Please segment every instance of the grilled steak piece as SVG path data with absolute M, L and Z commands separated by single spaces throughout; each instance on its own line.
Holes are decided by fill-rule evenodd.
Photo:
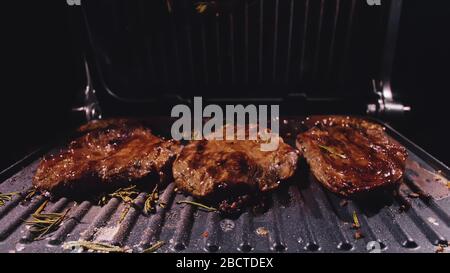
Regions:
M 346 196 L 369 191 L 373 189 L 395 184 L 403 176 L 407 154 L 406 149 L 395 141 L 386 135 L 382 126 L 357 118 L 337 116 L 327 116 L 307 120 L 306 125 L 312 127 L 307 132 L 299 134 L 297 138 L 297 147 L 301 150 L 309 165 L 312 172 L 319 182 L 333 192 Z
M 149 129 L 139 125 L 133 121 L 128 123 L 123 120 L 109 120 L 87 125 L 82 128 L 90 128 L 84 135 L 74 140 L 65 148 L 56 153 L 44 157 L 37 169 L 32 183 L 39 189 L 55 193 L 68 192 L 72 194 L 95 192 L 99 190 L 103 191 L 135 183 L 152 183 L 151 179 L 142 180 L 147 176 L 154 176 L 153 182 L 163 182 L 166 176 L 171 175 L 170 168 L 179 150 L 178 142 L 164 140 L 152 134 Z
M 226 212 L 238 212 L 240 208 L 251 201 L 259 193 L 267 192 L 278 188 L 281 181 L 291 177 L 296 169 L 298 156 L 295 150 L 280 139 L 278 149 L 274 151 L 260 151 L 261 140 L 237 140 L 233 141 L 209 140 L 192 141 L 184 147 L 173 165 L 173 174 L 177 187 L 181 190 L 194 196 L 219 205 L 220 210 Z

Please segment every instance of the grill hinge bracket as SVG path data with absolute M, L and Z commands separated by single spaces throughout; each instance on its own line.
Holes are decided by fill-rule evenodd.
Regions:
M 394 100 L 390 82 L 386 82 L 384 83 L 373 80 L 372 83 L 373 87 L 373 91 L 378 97 L 376 102 L 367 105 L 367 114 L 377 116 L 395 116 L 402 115 L 406 112 L 408 112 L 412 109 L 408 106 L 406 106 L 399 102 Z
M 102 118 L 102 112 L 97 98 L 95 89 L 94 89 L 90 72 L 89 65 L 86 59 L 84 63 L 85 65 L 85 70 L 87 82 L 86 87 L 83 94 L 83 105 L 72 109 L 75 112 L 79 112 L 83 113 L 87 121 L 95 120 Z
M 412 109 L 395 100 L 393 95 L 391 83 L 391 78 L 398 35 L 401 12 L 402 12 L 402 0 L 397 0 L 395 1 L 391 1 L 390 6 L 388 22 L 388 27 L 384 47 L 384 51 L 382 59 L 381 80 L 372 80 L 373 86 L 373 91 L 377 96 L 376 102 L 367 105 L 367 114 L 378 116 L 387 117 L 402 115 Z

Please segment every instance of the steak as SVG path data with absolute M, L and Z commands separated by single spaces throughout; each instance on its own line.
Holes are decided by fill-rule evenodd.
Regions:
M 56 153 L 45 156 L 39 164 L 32 183 L 39 189 L 49 191 L 53 193 L 87 193 L 112 189 L 128 185 L 132 183 L 164 183 L 170 172 L 171 164 L 175 158 L 180 146 L 175 141 L 167 141 L 152 134 L 150 130 L 133 121 L 127 122 L 122 119 L 94 122 L 80 128 L 79 132 L 86 132 L 85 134 L 70 142 L 67 147 Z
M 173 165 L 173 174 L 177 187 L 181 190 L 194 196 L 219 205 L 219 210 L 226 212 L 238 212 L 244 205 L 249 203 L 253 198 L 261 193 L 268 192 L 279 187 L 281 181 L 287 179 L 293 175 L 296 169 L 298 156 L 296 150 L 286 144 L 280 139 L 278 149 L 274 151 L 261 151 L 260 146 L 261 140 L 236 140 L 232 141 L 220 140 L 206 140 L 192 141 L 184 147 Z
M 396 184 L 404 174 L 407 155 L 406 149 L 388 136 L 382 126 L 359 118 L 336 116 L 323 116 L 307 120 L 305 124 L 310 127 L 308 131 L 297 136 L 297 146 L 302 152 L 316 179 L 332 192 L 345 196 L 355 195 L 375 189 Z

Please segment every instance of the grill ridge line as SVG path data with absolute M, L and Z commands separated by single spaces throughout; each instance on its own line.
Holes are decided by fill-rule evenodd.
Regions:
M 193 223 L 193 215 L 196 211 L 196 207 L 188 204 L 184 204 L 184 206 L 181 210 L 180 217 L 173 236 L 171 240 L 171 248 L 176 251 L 180 251 L 186 249 L 188 245 L 190 237 L 190 231 L 192 227 Z M 186 200 L 191 202 L 195 200 L 190 195 Z
M 1 228 L 0 229 L 0 241 L 5 240 L 10 234 L 16 230 L 16 228 L 20 226 L 20 224 L 24 222 L 30 215 L 36 211 L 36 210 L 47 198 L 43 196 L 37 196 L 27 207 L 25 210 L 16 217 L 12 219 L 5 225 Z
M 79 239 L 83 240 L 88 241 L 92 239 L 98 228 L 100 228 L 104 226 L 111 217 L 113 214 L 117 209 L 119 204 L 120 204 L 120 200 L 118 198 L 114 197 L 109 200 L 107 204 L 101 208 L 101 210 L 97 215 L 93 221 L 89 226 L 82 234 Z
M 57 245 L 62 243 L 64 240 L 66 235 L 74 229 L 75 227 L 89 210 L 92 206 L 92 203 L 88 201 L 83 201 L 70 216 L 55 233 L 50 239 L 49 243 L 53 245 Z
M 305 213 L 308 209 L 304 201 L 303 195 L 300 189 L 296 186 L 291 186 L 290 189 L 295 202 L 299 205 L 298 214 L 301 222 L 304 227 L 304 231 L 306 232 L 306 239 L 307 239 L 305 247 L 303 249 L 307 251 L 316 251 L 320 250 L 320 245 L 319 245 L 315 234 L 313 231 L 312 225 L 309 213 Z M 301 241 L 298 242 L 301 243 Z
M 158 201 L 158 205 L 156 207 L 156 213 L 150 217 L 150 220 L 147 227 L 143 232 L 138 248 L 141 251 L 149 247 L 153 243 L 157 241 L 155 240 L 159 237 L 165 216 L 167 211 L 172 205 L 173 198 L 175 195 L 174 188 L 175 190 L 175 183 L 170 183 L 163 192 L 160 197 Z M 160 205 L 159 204 L 164 204 L 164 208 Z
M 124 219 L 119 223 L 119 227 L 111 242 L 112 245 L 122 245 L 127 237 L 128 237 L 132 229 L 143 209 L 145 202 L 147 194 L 145 193 L 140 193 L 136 198 L 133 203 L 133 205 L 130 205 L 129 210 L 126 215 Z

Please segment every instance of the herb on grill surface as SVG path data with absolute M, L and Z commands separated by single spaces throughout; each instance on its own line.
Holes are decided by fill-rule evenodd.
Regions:
M 0 207 L 5 205 L 6 202 L 11 201 L 14 195 L 18 195 L 19 193 L 20 192 L 3 193 L 0 192 Z
M 43 239 L 44 236 L 58 229 L 60 225 L 64 220 L 66 216 L 70 209 L 68 209 L 63 213 L 42 213 L 43 210 L 48 202 L 47 199 L 36 211 L 36 212 L 32 214 L 32 219 L 25 222 L 26 224 L 30 226 L 30 232 L 36 235 L 35 240 Z
M 118 198 L 122 200 L 123 202 L 127 203 L 131 203 L 134 199 L 139 193 L 136 189 L 136 185 L 131 185 L 131 186 L 124 188 L 120 188 L 114 192 L 110 194 L 101 197 L 98 204 L 101 206 L 105 205 L 111 198 Z
M 144 207 L 144 212 L 147 214 L 151 213 L 149 212 L 154 212 L 156 208 L 155 205 L 159 198 L 158 190 L 158 186 L 156 185 L 152 192 L 147 196 Z
M 35 187 L 31 187 L 33 188 L 28 189 L 26 193 L 26 195 L 22 201 L 21 200 L 21 204 L 22 204 L 31 200 L 34 196 L 38 194 L 38 189 Z
M 327 146 L 321 145 L 317 145 L 322 149 L 323 149 L 329 153 L 333 155 L 337 156 L 343 159 L 344 159 L 348 158 L 343 154 L 339 153 L 335 148 Z
M 163 241 L 158 241 L 148 248 L 142 251 L 144 253 L 152 253 L 154 252 L 163 246 L 166 243 Z
M 63 248 L 66 249 L 70 249 L 81 248 L 85 250 L 91 250 L 100 252 L 117 253 L 124 253 L 129 251 L 125 248 L 104 243 L 92 242 L 81 240 L 79 241 L 73 241 L 64 243 Z
M 119 219 L 119 223 L 123 223 L 122 222 L 125 218 L 129 211 L 130 207 L 131 206 L 126 206 L 122 211 L 122 212 Z
M 353 213 L 353 222 L 352 227 L 355 229 L 359 229 L 361 226 L 357 215 L 355 211 Z
M 46 200 L 41 204 L 41 205 L 35 212 L 35 214 L 40 214 L 44 209 L 48 203 L 50 201 Z
M 184 201 L 178 201 L 177 204 L 187 204 L 191 205 L 196 206 L 200 209 L 203 210 L 210 212 L 218 211 L 216 210 L 218 209 L 211 207 L 207 206 L 203 204 L 187 200 L 182 200 Z
M 36 195 L 37 191 L 38 190 L 34 187 L 32 188 L 28 191 L 26 196 L 25 197 L 23 201 L 25 202 L 31 200 L 33 196 L 34 197 Z

